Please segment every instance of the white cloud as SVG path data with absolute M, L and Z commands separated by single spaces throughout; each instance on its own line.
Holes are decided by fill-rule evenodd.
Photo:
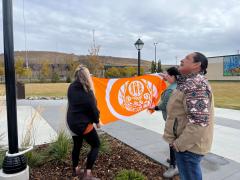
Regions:
M 136 40 L 141 37 L 145 44 L 142 50 L 142 58 L 150 60 L 154 59 L 154 49 L 153 42 L 160 42 L 157 46 L 157 56 L 162 59 L 163 63 L 175 63 L 175 57 L 181 58 L 191 51 L 200 51 L 204 53 L 208 56 L 231 54 L 235 54 L 240 47 L 239 25 L 240 23 L 240 1 L 236 0 L 220 0 L 215 2 L 208 0 L 194 0 L 190 1 L 176 0 L 168 1 L 170 0 L 131 0 L 113 1 L 105 0 L 68 0 L 70 1 L 58 0 L 45 1 L 39 0 L 25 0 L 25 11 L 27 38 L 27 49 L 32 50 L 41 50 L 60 51 L 78 54 L 87 54 L 92 40 L 92 29 L 95 29 L 96 41 L 101 47 L 100 54 L 104 55 L 128 57 L 137 57 L 137 52 L 134 46 Z M 13 0 L 15 50 L 25 50 L 24 40 L 23 5 L 23 0 Z M 0 50 L 3 51 L 2 43 L 0 43 Z M 0 32 L 2 34 L 2 26 Z

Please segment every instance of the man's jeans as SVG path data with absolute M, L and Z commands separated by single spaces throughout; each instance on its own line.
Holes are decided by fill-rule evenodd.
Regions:
M 176 161 L 179 172 L 180 178 L 182 180 L 202 180 L 202 174 L 200 164 L 201 161 L 203 156 L 201 155 L 200 155 L 187 151 L 183 152 L 175 152 L 176 156 Z

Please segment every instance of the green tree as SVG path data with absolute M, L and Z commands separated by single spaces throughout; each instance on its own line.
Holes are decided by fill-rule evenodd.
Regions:
M 24 60 L 22 58 L 18 58 L 15 63 L 15 72 L 17 76 L 17 77 L 21 77 L 25 75 L 25 73 Z
M 105 77 L 108 78 L 119 78 L 121 74 L 120 73 L 119 69 L 115 67 L 111 67 L 113 68 L 109 68 L 105 73 Z
M 155 73 L 156 69 L 156 63 L 153 61 L 152 60 L 151 67 L 151 73 Z
M 126 70 L 128 75 L 126 76 L 131 77 L 137 75 L 137 68 L 133 67 L 127 67 Z
M 3 76 L 5 71 L 4 70 L 4 66 L 3 62 L 0 62 L 0 76 Z
M 40 76 L 40 80 L 43 81 L 47 79 L 48 77 L 49 79 L 50 73 L 50 65 L 48 61 L 46 60 L 44 60 L 41 64 Z
M 74 74 L 74 72 L 79 63 L 76 61 L 74 61 L 74 58 L 72 53 L 71 55 L 67 55 L 65 58 L 66 70 L 66 82 L 70 83 Z
M 86 64 L 91 74 L 92 74 L 99 77 L 100 76 L 101 76 L 104 66 L 103 65 L 100 61 L 99 57 L 100 45 L 96 45 L 95 40 L 94 32 L 95 32 L 93 29 L 93 42 L 91 48 L 88 50 L 89 52 L 87 64 Z
M 60 79 L 60 77 L 58 73 L 57 72 L 53 72 L 52 75 L 51 82 L 55 83 L 59 81 Z
M 24 77 L 28 78 L 31 82 L 32 73 L 32 69 L 30 67 L 28 68 L 25 67 L 24 70 Z
M 159 73 L 163 71 L 162 69 L 161 60 L 159 60 L 157 66 L 157 72 Z
M 32 74 L 32 70 L 29 66 L 28 69 L 26 66 L 25 68 L 24 61 L 22 58 L 18 58 L 15 63 L 15 72 L 18 78 L 20 78 L 24 77 L 29 79 L 30 77 L 31 79 Z
M 4 66 L 3 62 L 0 62 L 0 75 L 1 81 L 2 83 L 2 78 L 3 78 L 5 71 L 4 70 Z
M 120 76 L 121 77 L 128 77 L 128 73 L 126 68 L 119 68 Z
M 138 68 L 136 67 L 127 67 L 126 70 L 128 75 L 127 76 L 127 77 L 131 77 L 139 75 L 138 74 Z M 144 70 L 141 66 L 140 71 L 140 75 L 143 75 L 144 74 Z

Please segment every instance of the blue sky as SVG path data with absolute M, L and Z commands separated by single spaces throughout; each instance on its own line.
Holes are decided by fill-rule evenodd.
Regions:
M 240 0 L 220 0 L 216 1 L 204 0 L 193 0 L 189 1 L 179 0 L 117 0 L 67 0 L 13 0 L 14 26 L 14 32 L 15 50 L 25 50 L 24 20 L 23 13 L 25 14 L 26 40 L 26 44 L 27 50 L 55 51 L 73 53 L 80 55 L 87 55 L 92 42 L 92 30 L 95 29 L 95 35 L 96 43 L 101 46 L 100 51 L 100 55 L 124 57 L 137 58 L 137 52 L 133 44 L 140 37 L 145 43 L 141 54 L 143 59 L 154 60 L 154 42 L 158 42 L 157 49 L 157 58 L 160 58 L 164 64 L 169 64 L 176 63 L 176 56 L 178 61 L 187 54 L 194 51 L 199 51 L 208 56 L 213 56 L 229 54 L 236 54 L 240 47 Z M 1 34 L 0 39 L 0 51 L 3 52 L 3 41 Z M 2 20 L 1 22 L 0 32 L 2 35 Z M 25 7 L 23 12 L 23 1 Z

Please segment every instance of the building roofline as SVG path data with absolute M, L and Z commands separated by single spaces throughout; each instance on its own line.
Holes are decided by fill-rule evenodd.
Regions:
M 240 54 L 231 54 L 233 55 L 228 55 L 216 56 L 206 57 L 209 58 L 214 58 L 223 57 L 236 56 L 240 56 Z

